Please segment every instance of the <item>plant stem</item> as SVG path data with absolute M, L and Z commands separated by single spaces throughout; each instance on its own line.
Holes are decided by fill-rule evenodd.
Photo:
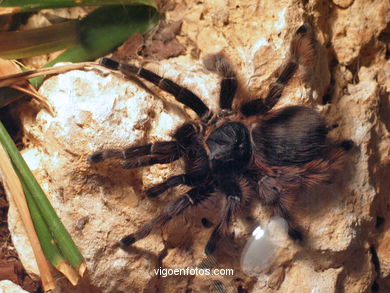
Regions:
M 78 271 L 81 277 L 85 269 L 85 265 L 83 262 L 83 258 L 69 234 L 57 215 L 43 191 L 31 172 L 28 166 L 23 158 L 20 154 L 8 133 L 2 123 L 0 121 L 0 143 L 2 144 L 9 155 L 15 167 L 18 171 L 21 177 L 21 179 L 26 185 L 33 196 L 35 202 L 36 202 L 39 209 L 64 256 L 74 268 Z

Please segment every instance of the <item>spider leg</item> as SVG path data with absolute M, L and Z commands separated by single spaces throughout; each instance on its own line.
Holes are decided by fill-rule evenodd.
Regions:
M 236 93 L 238 85 L 237 77 L 233 70 L 231 65 L 228 60 L 223 53 L 218 53 L 216 54 L 211 54 L 206 56 L 203 61 L 206 68 L 211 71 L 218 73 L 222 77 L 220 95 L 219 104 L 221 110 L 231 110 L 232 106 L 233 99 Z
M 122 165 L 125 168 L 134 168 L 142 166 L 149 165 L 157 163 L 168 163 L 176 160 L 181 157 L 182 153 L 180 149 L 178 141 L 164 141 L 162 142 L 158 142 L 151 144 L 149 144 L 121 149 L 108 149 L 100 151 L 94 152 L 88 159 L 90 163 L 94 164 L 102 161 L 108 159 L 114 158 L 121 159 L 125 160 Z
M 170 188 L 180 185 L 184 184 L 188 184 L 188 178 L 185 173 L 180 175 L 174 176 L 173 176 L 169 178 L 165 181 L 150 188 L 146 190 L 146 193 L 148 197 L 153 198 L 164 192 Z
M 263 175 L 258 182 L 258 192 L 260 197 L 264 203 L 273 207 L 275 212 L 286 220 L 288 227 L 288 235 L 295 240 L 302 240 L 303 237 L 299 227 L 295 222 L 290 213 L 294 206 L 298 193 L 302 191 L 302 187 L 313 187 L 320 184 L 331 182 L 336 172 L 342 169 L 347 149 L 353 147 L 352 141 L 344 141 L 337 147 L 331 149 L 327 157 L 313 160 L 301 166 L 286 166 L 278 168 L 275 176 L 269 176 Z
M 176 139 L 183 150 L 183 155 L 185 163 L 185 174 L 170 177 L 166 181 L 149 188 L 145 193 L 150 197 L 155 197 L 172 187 L 184 184 L 190 186 L 196 186 L 201 185 L 208 181 L 210 168 L 207 154 L 204 148 L 199 141 L 197 137 L 197 130 L 196 125 L 188 123 L 179 128 L 174 135 L 175 140 Z
M 221 238 L 221 236 L 225 234 L 232 219 L 234 212 L 238 206 L 240 201 L 239 197 L 233 196 L 228 196 L 227 201 L 222 211 L 220 221 L 213 231 L 206 245 L 205 250 L 205 254 L 207 255 L 211 255 L 215 250 L 218 242 Z
M 97 163 L 107 159 L 115 158 L 125 160 L 122 165 L 125 168 L 135 168 L 143 166 L 152 165 L 158 163 L 170 163 L 180 158 L 183 154 L 183 150 L 189 147 L 197 137 L 199 130 L 196 124 L 190 123 L 186 123 L 178 128 L 173 135 L 174 141 L 165 141 L 153 143 L 121 149 L 108 149 L 95 152 L 87 158 L 91 164 Z
M 302 234 L 300 230 L 291 216 L 289 210 L 293 207 L 296 197 L 294 192 L 299 184 L 293 181 L 299 177 L 283 178 L 279 178 L 271 177 L 264 175 L 258 182 L 258 191 L 260 198 L 265 204 L 273 207 L 275 213 L 282 217 L 287 223 L 288 227 L 288 234 L 292 239 L 301 241 L 303 238 Z
M 214 229 L 206 245 L 205 250 L 205 255 L 210 255 L 214 252 L 219 241 L 223 235 L 227 233 L 228 228 L 232 220 L 234 213 L 240 205 L 240 202 L 243 196 L 242 191 L 238 182 L 231 178 L 224 178 L 219 182 L 218 187 L 227 197 L 225 205 L 223 206 L 219 221 L 217 225 Z
M 281 96 L 283 90 L 300 65 L 305 66 L 309 66 L 314 58 L 315 53 L 312 34 L 308 30 L 308 26 L 304 23 L 297 31 L 291 43 L 289 57 L 286 61 L 277 71 L 279 74 L 276 81 L 272 83 L 269 87 L 268 93 L 264 99 L 260 98 L 246 102 L 241 107 L 240 111 L 246 116 L 260 115 L 264 114 L 273 108 Z
M 207 180 L 208 169 L 202 168 L 193 168 L 193 172 L 191 172 L 170 177 L 165 181 L 150 188 L 145 191 L 149 198 L 153 198 L 164 192 L 170 188 L 180 185 L 195 186 L 199 185 L 203 182 Z M 199 161 L 208 162 L 203 160 Z
M 302 241 L 303 240 L 303 236 L 300 230 L 291 216 L 287 209 L 284 205 L 282 200 L 275 205 L 275 212 L 280 216 L 287 222 L 288 228 L 288 235 L 294 240 Z
M 161 154 L 157 155 L 152 155 L 126 160 L 121 163 L 122 168 L 127 169 L 133 169 L 141 167 L 150 166 L 156 164 L 165 164 L 170 163 L 178 159 L 181 156 L 172 156 L 172 154 Z
M 191 108 L 203 121 L 207 122 L 211 118 L 212 114 L 210 110 L 202 101 L 202 100 L 191 91 L 181 86 L 169 79 L 166 79 L 146 69 L 129 64 L 121 63 L 109 58 L 101 58 L 100 64 L 105 67 L 114 70 L 118 70 L 122 72 L 125 76 L 132 76 L 136 75 L 154 84 L 163 90 L 173 95 L 177 101 Z
M 214 190 L 214 186 L 210 185 L 209 186 L 197 187 L 190 190 L 174 202 L 169 205 L 161 214 L 147 223 L 135 232 L 126 236 L 119 241 L 121 247 L 125 249 L 137 241 L 142 239 L 146 237 L 151 233 L 153 229 L 160 228 L 171 220 L 175 217 L 180 215 L 187 209 L 192 206 L 195 206 L 207 199 Z

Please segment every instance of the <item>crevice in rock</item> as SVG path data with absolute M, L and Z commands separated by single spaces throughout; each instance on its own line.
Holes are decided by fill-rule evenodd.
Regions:
M 378 115 L 381 121 L 385 126 L 388 132 L 389 131 L 390 133 L 390 112 L 389 114 L 390 106 L 390 94 L 388 91 L 382 90 L 381 92 L 380 90 L 379 96 Z M 389 90 L 390 92 L 390 89 L 388 89 Z
M 157 260 L 157 264 L 156 269 L 162 268 L 163 266 L 163 260 L 168 254 L 168 250 L 165 245 L 165 247 L 164 248 L 158 256 Z M 159 275 L 156 275 L 156 293 L 164 292 L 164 286 L 161 286 L 164 284 L 159 280 L 162 278 L 161 274 L 157 274 Z
M 334 88 L 335 82 L 333 76 L 333 74 L 331 74 L 330 84 L 326 94 L 322 97 L 322 103 L 323 105 L 330 104 L 332 103 L 332 99 L 334 92 Z
M 342 3 L 337 3 L 337 2 L 333 0 L 332 3 L 338 8 L 344 10 L 348 9 L 354 2 L 355 1 L 350 1 L 349 3 L 345 3 L 341 4 Z
M 354 60 L 351 64 L 346 66 L 346 67 L 352 74 L 352 84 L 358 84 L 360 81 L 358 75 L 359 70 L 361 66 L 359 56 L 358 58 Z
M 248 293 L 248 291 L 241 286 L 240 285 L 237 289 L 237 293 Z
M 20 119 L 11 112 L 13 112 L 12 110 L 14 105 L 11 105 L 0 108 L 0 117 L 1 121 L 11 137 L 12 137 L 15 143 L 19 149 L 23 147 L 22 140 L 23 135 L 23 131 L 21 125 Z
M 385 220 L 385 218 L 381 216 L 377 216 L 376 219 L 375 223 L 375 227 L 376 229 L 380 229 L 384 226 Z
M 390 23 L 388 23 L 387 26 L 381 33 L 378 37 L 378 40 L 385 44 L 386 48 L 385 58 L 388 60 L 390 57 Z
M 378 281 L 380 278 L 380 264 L 378 256 L 376 250 L 374 246 L 371 246 L 370 249 L 371 256 L 371 260 L 374 266 L 374 271 L 375 269 L 376 276 L 371 286 L 371 292 L 379 292 L 380 289 Z
M 371 40 L 363 46 L 360 49 L 359 55 L 353 60 L 348 64 L 346 66 L 347 69 L 350 70 L 353 76 L 353 84 L 359 83 L 359 79 L 358 74 L 361 67 L 369 67 L 375 62 L 378 57 L 378 55 L 383 48 L 383 44 L 381 42 L 377 42 L 377 39 L 374 35 Z

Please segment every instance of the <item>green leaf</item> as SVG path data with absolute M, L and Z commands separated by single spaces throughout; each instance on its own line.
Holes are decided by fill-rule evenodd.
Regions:
M 62 255 L 60 250 L 56 244 L 56 242 L 52 235 L 33 198 L 33 196 L 26 185 L 22 179 L 20 181 L 22 185 L 31 216 L 34 226 L 36 232 L 41 246 L 45 256 L 54 267 L 65 275 L 73 285 L 77 284 L 79 278 L 76 272 L 70 267 L 68 263 Z M 19 180 L 21 176 L 19 172 L 15 172 L 18 173 Z
M 147 6 L 115 6 L 111 7 L 103 7 L 95 10 L 80 22 L 80 36 L 81 44 L 69 49 L 45 66 L 51 66 L 56 63 L 61 62 L 78 62 L 94 60 L 109 53 L 124 42 L 132 35 L 136 33 L 144 33 L 153 27 L 159 19 L 159 15 L 155 9 Z
M 83 258 L 74 242 L 51 205 L 45 194 L 33 175 L 25 161 L 19 152 L 10 136 L 1 122 L 0 123 L 0 142 L 8 154 L 19 176 L 21 180 L 33 197 L 34 200 L 37 205 L 39 210 L 55 239 L 63 255 L 77 271 L 83 263 Z
M 4 54 L 2 55 L 2 46 L 0 41 L 0 57 L 9 56 L 13 58 L 19 58 L 33 55 L 28 51 L 28 47 L 37 54 L 39 52 L 38 47 L 45 50 L 40 53 L 46 53 L 53 50 L 49 50 L 49 43 L 53 45 L 57 49 L 61 46 L 57 45 L 62 43 L 62 47 L 67 46 L 77 40 L 77 45 L 69 49 L 47 64 L 43 67 L 49 67 L 59 62 L 80 62 L 94 60 L 111 52 L 135 33 L 143 33 L 149 30 L 158 22 L 160 15 L 154 8 L 147 6 L 141 6 L 129 5 L 127 6 L 116 6 L 102 7 L 95 10 L 77 23 L 77 27 L 74 23 L 68 26 L 61 24 L 68 28 L 63 32 L 54 29 L 50 31 L 51 36 L 47 35 L 39 38 L 48 40 L 47 44 L 41 46 L 37 43 L 35 47 L 31 44 L 27 43 L 25 48 L 21 48 L 13 47 L 18 52 L 11 55 L 12 51 L 7 49 L 7 45 L 4 45 Z M 34 87 L 38 87 L 43 81 L 43 77 L 37 77 L 29 81 Z M 41 33 L 46 34 L 44 29 Z M 50 40 L 56 40 L 54 43 Z
M 140 4 L 151 6 L 157 9 L 156 1 L 154 0 L 114 0 L 4 0 L 0 2 L 0 15 L 3 14 L 15 13 L 22 12 L 33 11 L 42 9 L 53 8 L 71 7 L 78 6 L 98 6 L 117 5 Z
M 10 32 L 0 32 L 0 58 L 11 59 L 16 59 L 40 55 L 57 51 L 75 46 L 80 43 L 80 39 L 79 34 L 80 30 L 79 25 L 79 21 L 75 20 L 56 24 L 46 27 L 24 31 Z

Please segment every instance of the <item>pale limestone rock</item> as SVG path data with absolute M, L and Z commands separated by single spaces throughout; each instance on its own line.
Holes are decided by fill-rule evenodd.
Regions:
M 362 245 L 366 250 L 358 250 L 352 251 L 348 254 L 346 254 L 346 258 L 342 270 L 338 276 L 338 282 L 340 282 L 338 288 L 342 289 L 349 293 L 372 292 L 370 287 L 371 287 L 375 278 L 375 268 L 372 259 L 372 255 L 369 250 L 367 245 Z M 388 292 L 382 288 L 382 291 L 378 292 Z
M 280 65 L 287 53 L 292 34 L 307 19 L 312 20 L 313 29 L 318 39 L 318 56 L 308 80 L 302 81 L 296 76 L 287 87 L 278 106 L 300 104 L 314 108 L 324 115 L 329 125 L 340 125 L 329 133 L 332 140 L 352 139 L 357 146 L 349 153 L 345 167 L 333 183 L 302 193 L 293 214 L 305 232 L 306 240 L 303 247 L 286 240 L 285 246 L 292 249 L 278 257 L 270 271 L 254 277 L 245 276 L 239 267 L 240 252 L 255 226 L 269 219 L 269 211 L 254 201 L 252 211 L 243 210 L 232 226 L 236 241 L 225 240 L 216 257 L 220 266 L 235 269 L 235 276 L 222 278 L 224 283 L 236 289 L 240 284 L 250 292 L 368 292 L 375 279 L 381 287 L 381 278 L 389 275 L 388 242 L 380 229 L 375 228 L 376 216 L 385 220 L 383 231 L 387 231 L 390 220 L 388 190 L 390 142 L 389 129 L 389 63 L 385 58 L 384 44 L 376 40 L 390 22 L 388 1 L 333 1 L 336 5 L 318 0 L 302 1 L 293 0 L 271 1 L 218 1 L 209 2 L 177 1 L 175 8 L 166 15 L 168 20 L 184 20 L 179 40 L 188 46 L 188 54 L 159 64 L 149 63 L 147 67 L 188 87 L 203 98 L 212 109 L 216 109 L 219 86 L 219 77 L 202 69 L 201 62 L 190 58 L 190 51 L 200 52 L 201 56 L 221 50 L 229 56 L 248 91 L 244 96 L 262 97 L 272 80 L 272 73 Z M 177 188 L 152 201 L 144 197 L 143 189 L 181 171 L 181 161 L 170 165 L 158 165 L 133 171 L 123 170 L 114 162 L 91 167 L 85 160 L 90 153 L 103 147 L 117 147 L 169 138 L 171 131 L 194 114 L 186 109 L 185 114 L 172 97 L 152 88 L 162 98 L 157 98 L 116 74 L 109 75 L 107 71 L 86 70 L 70 72 L 47 80 L 40 91 L 48 97 L 57 113 L 55 118 L 42 111 L 36 117 L 23 113 L 26 134 L 31 142 L 26 158 L 85 257 L 94 283 L 106 292 L 170 292 L 185 292 L 186 288 L 192 288 L 194 293 L 211 291 L 213 281 L 199 277 L 157 277 L 153 269 L 194 266 L 202 261 L 204 246 L 212 230 L 199 225 L 202 216 L 216 217 L 219 205 L 216 200 L 208 210 L 202 210 L 136 243 L 134 248 L 127 253 L 112 247 L 115 242 L 153 217 L 171 200 L 185 189 Z M 380 273 L 372 262 L 372 252 L 376 250 L 380 265 Z M 322 98 L 330 90 L 332 104 L 322 105 Z
M 328 21 L 333 34 L 332 41 L 338 61 L 344 65 L 350 65 L 355 61 L 355 67 L 366 62 L 366 58 L 374 55 L 379 48 L 378 37 L 385 29 L 390 17 L 390 2 L 382 0 L 369 1 L 363 0 L 354 0 L 352 4 L 347 8 L 338 8 L 334 9 Z
M 11 281 L 7 280 L 1 280 L 0 283 L 0 293 L 28 293 L 28 292 L 24 290 L 19 286 L 15 284 Z
M 309 261 L 299 261 L 295 262 L 293 266 L 285 274 L 285 278 L 280 288 L 280 292 L 292 293 L 299 292 L 308 292 L 312 293 L 316 292 L 327 293 L 331 293 L 336 292 L 336 285 L 339 274 L 342 269 L 340 268 L 332 268 L 322 271 L 317 271 L 314 269 L 312 261 L 308 260 Z
M 194 257 L 191 251 L 184 249 L 176 248 L 172 248 L 174 249 L 169 249 L 161 264 L 161 268 L 164 269 L 169 270 L 170 275 L 165 274 L 161 274 L 160 277 L 159 288 L 161 288 L 162 292 L 169 292 L 169 288 L 175 288 L 184 292 L 189 285 L 191 281 L 194 277 L 191 273 L 191 269 L 195 268 L 196 259 Z M 183 271 L 173 271 L 176 269 L 183 269 Z M 159 269 L 160 267 L 155 268 Z
M 91 70 L 70 72 L 48 79 L 40 89 L 41 93 L 47 96 L 56 113 L 55 118 L 42 110 L 37 116 L 35 122 L 30 123 L 31 116 L 25 115 L 25 125 L 29 138 L 36 143 L 24 152 L 24 157 L 37 177 L 65 225 L 73 236 L 87 262 L 93 283 L 108 292 L 119 290 L 127 292 L 132 288 L 149 288 L 158 278 L 153 272 L 164 246 L 161 238 L 157 233 L 137 243 L 135 252 L 127 253 L 113 246 L 120 238 L 134 230 L 157 212 L 158 205 L 149 200 L 144 200 L 141 185 L 147 186 L 158 183 L 169 175 L 180 172 L 180 162 L 172 165 L 159 165 L 134 171 L 126 171 L 120 168 L 117 161 L 101 166 L 90 166 L 87 161 L 87 156 L 97 150 L 110 147 L 122 147 L 141 143 L 145 141 L 168 140 L 176 127 L 184 121 L 183 117 L 187 117 L 181 106 L 152 95 L 137 87 L 133 82 L 127 81 L 119 75 L 92 69 Z M 200 65 L 192 64 L 186 68 L 192 69 L 188 77 L 181 76 L 171 63 L 161 69 L 163 76 L 168 76 L 176 71 L 176 79 L 192 88 L 198 86 L 199 94 L 208 97 L 208 93 L 217 92 L 218 83 L 214 74 L 206 73 Z M 38 274 L 31 252 L 23 247 L 28 243 L 15 214 L 11 205 L 9 222 L 13 235 L 14 242 L 29 272 Z M 148 251 L 148 257 L 137 252 L 142 250 Z M 212 84 L 208 86 L 204 78 L 211 80 Z M 87 218 L 81 226 L 77 222 Z M 184 67 L 180 67 L 180 71 L 185 71 Z M 126 280 L 119 284 L 117 280 Z M 33 263 L 28 265 L 30 258 Z

